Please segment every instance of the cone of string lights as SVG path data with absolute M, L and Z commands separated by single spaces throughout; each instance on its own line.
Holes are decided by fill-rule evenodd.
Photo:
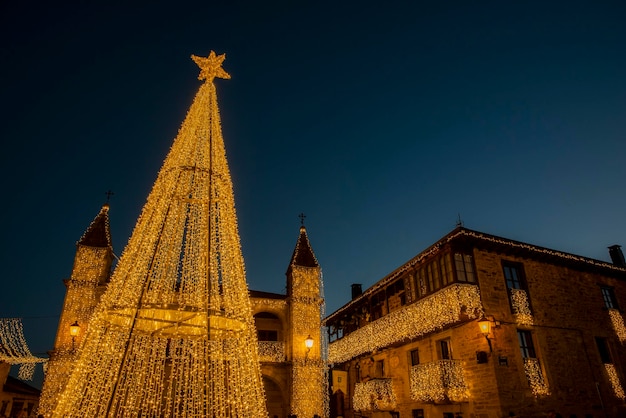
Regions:
M 91 322 L 80 351 L 80 357 L 54 412 L 53 417 L 267 417 L 259 363 L 257 343 L 237 225 L 232 184 L 222 136 L 214 78 L 231 78 L 221 67 L 225 55 L 216 55 L 212 50 L 208 57 L 191 56 L 201 69 L 199 79 L 204 81 L 163 164 L 129 241 Z

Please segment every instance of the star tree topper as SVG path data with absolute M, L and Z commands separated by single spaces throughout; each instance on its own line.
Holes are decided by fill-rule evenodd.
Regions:
M 215 77 L 226 79 L 230 79 L 230 76 L 221 66 L 225 58 L 225 54 L 220 55 L 216 55 L 214 51 L 210 51 L 209 57 L 202 57 L 194 55 L 190 55 L 194 62 L 202 69 L 198 77 L 199 80 L 205 80 L 208 82 L 212 82 Z

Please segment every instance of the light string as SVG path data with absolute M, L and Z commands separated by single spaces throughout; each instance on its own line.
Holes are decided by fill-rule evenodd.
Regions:
M 626 326 L 622 315 L 618 309 L 608 309 L 609 316 L 614 330 L 620 342 L 623 343 L 626 341 Z
M 616 369 L 613 363 L 604 363 L 605 371 L 607 374 L 608 379 L 614 392 L 615 396 L 623 401 L 626 399 L 626 395 L 622 386 Z
M 386 378 L 377 378 L 363 382 L 359 382 L 355 384 L 353 399 L 353 410 L 360 411 L 392 410 L 396 408 L 397 402 L 396 396 L 393 387 L 392 379 Z
M 46 358 L 41 358 L 33 355 L 28 347 L 24 336 L 22 323 L 20 318 L 0 318 L 0 362 L 5 362 L 12 365 L 20 365 L 18 373 L 18 378 L 22 380 L 32 380 L 36 364 L 44 364 L 49 360 Z
M 412 366 L 410 370 L 410 391 L 411 399 L 423 402 L 441 402 L 447 399 L 454 402 L 466 401 L 469 397 L 469 389 L 464 378 L 463 368 L 461 362 L 457 360 L 440 360 L 436 361 Z
M 534 358 L 524 358 L 524 369 L 526 377 L 533 395 L 537 397 L 546 396 L 550 395 L 549 387 L 543 375 L 540 364 L 538 359 Z
M 220 68 L 223 57 L 212 54 L 196 61 L 203 66 L 201 76 L 207 80 L 200 88 L 165 160 L 118 265 L 92 319 L 80 350 L 80 357 L 54 412 L 53 417 L 80 417 L 91 416 L 114 417 L 160 416 L 177 417 L 267 417 L 258 353 L 258 347 L 239 239 L 232 184 L 223 141 L 213 77 L 225 75 Z
M 321 342 L 322 330 L 321 325 L 324 301 L 322 294 L 321 276 L 319 267 L 307 267 L 291 265 L 291 288 L 292 294 L 289 299 L 291 320 L 291 331 L 293 344 L 292 351 L 292 390 L 291 413 L 299 417 L 326 416 L 328 408 L 327 381 L 327 367 L 322 355 L 323 346 Z M 310 336 L 314 342 L 313 348 L 305 348 L 304 343 L 305 339 Z
M 462 312 L 468 318 L 479 318 L 484 314 L 478 286 L 467 284 L 454 284 L 403 308 L 392 312 L 356 330 L 329 344 L 328 363 L 340 363 L 398 342 L 404 341 L 416 338 L 460 321 Z
M 509 289 L 510 293 L 511 303 L 514 316 L 517 324 L 520 325 L 533 325 L 534 321 L 532 312 L 530 306 L 528 295 L 526 291 L 522 289 L 514 289 Z
M 265 362 L 282 362 L 286 361 L 286 357 L 285 346 L 284 342 L 280 341 L 259 341 L 259 357 L 260 361 Z

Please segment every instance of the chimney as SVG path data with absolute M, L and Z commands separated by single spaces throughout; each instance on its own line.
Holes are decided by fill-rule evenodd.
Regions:
M 362 285 L 360 284 L 358 284 L 354 283 L 356 284 L 351 284 L 352 294 L 352 300 L 356 299 L 358 297 L 362 294 Z
M 620 245 L 613 245 L 609 247 L 608 246 L 609 252 L 609 254 L 613 264 L 616 266 L 621 267 L 626 267 L 626 261 Z M 354 289 L 353 292 L 354 294 Z

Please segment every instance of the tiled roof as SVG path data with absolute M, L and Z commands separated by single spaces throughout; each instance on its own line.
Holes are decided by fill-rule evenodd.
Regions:
M 108 247 L 112 247 L 110 233 L 108 212 L 109 208 L 109 204 L 104 204 L 99 213 L 94 219 L 79 241 L 78 243 L 85 246 L 105 248 Z
M 293 266 L 312 267 L 320 267 L 317 260 L 312 249 L 306 233 L 306 229 L 303 225 L 300 228 L 300 234 L 289 265 L 288 272 Z

